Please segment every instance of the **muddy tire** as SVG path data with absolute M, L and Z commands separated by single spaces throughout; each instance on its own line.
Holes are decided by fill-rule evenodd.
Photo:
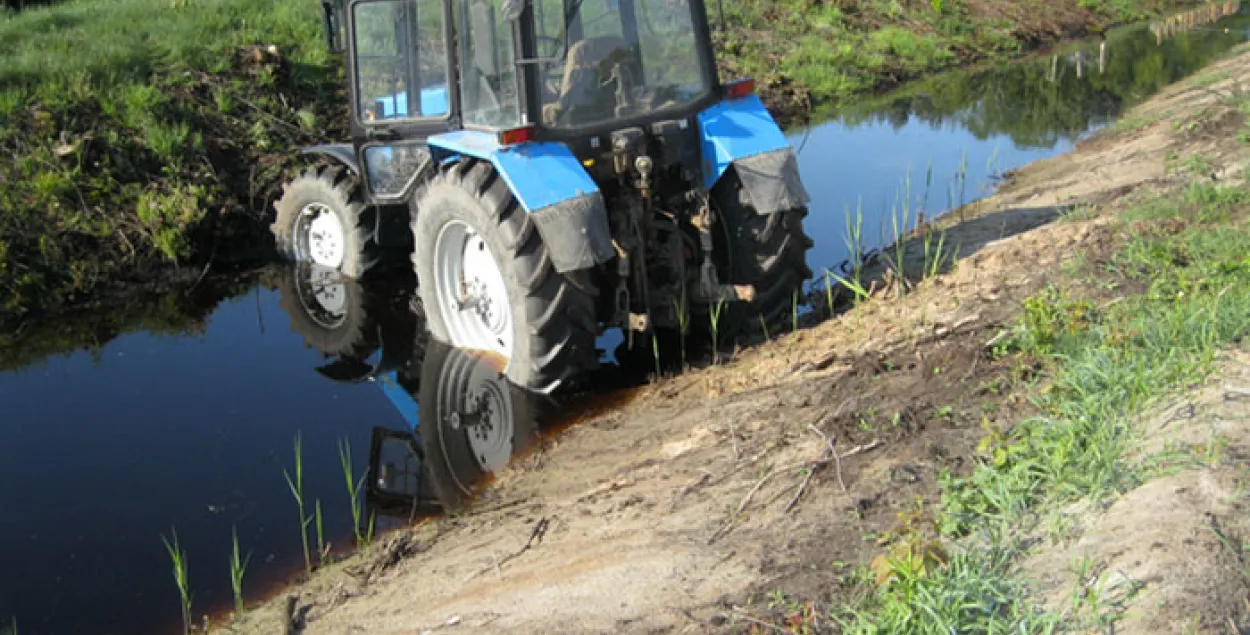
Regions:
M 284 259 L 293 262 L 312 262 L 338 271 L 351 278 L 361 279 L 380 261 L 381 251 L 376 241 L 377 210 L 365 204 L 359 183 L 354 175 L 341 166 L 323 166 L 306 171 L 285 185 L 282 197 L 274 203 L 276 217 L 270 227 L 277 250 Z
M 713 200 L 721 227 L 713 236 L 717 238 L 716 251 L 724 255 L 720 272 L 722 280 L 737 285 L 754 285 L 756 292 L 755 300 L 749 303 L 735 302 L 728 305 L 725 332 L 728 336 L 762 333 L 761 316 L 772 334 L 790 326 L 795 295 L 802 301 L 802 284 L 813 274 L 806 263 L 806 253 L 814 244 L 803 230 L 803 219 L 809 214 L 806 207 L 763 215 L 756 212 L 735 173 L 726 174 L 713 190 Z
M 301 336 L 307 346 L 316 349 L 326 356 L 349 357 L 365 357 L 379 345 L 373 329 L 366 294 L 359 284 L 342 278 L 338 272 L 307 263 L 298 263 L 284 268 L 278 279 L 279 304 L 288 317 L 291 330 Z
M 412 198 L 413 261 L 418 280 L 418 289 L 432 336 L 455 346 L 492 351 L 508 359 L 505 375 L 516 384 L 539 393 L 551 393 L 577 375 L 597 368 L 595 303 L 598 291 L 587 270 L 562 274 L 556 271 L 536 226 L 490 163 L 467 159 L 443 167 Z

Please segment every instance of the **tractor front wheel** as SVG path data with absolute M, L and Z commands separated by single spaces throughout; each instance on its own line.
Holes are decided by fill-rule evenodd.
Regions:
M 454 346 L 493 352 L 507 359 L 505 373 L 512 382 L 536 392 L 550 393 L 574 376 L 597 367 L 595 301 L 598 292 L 587 271 L 558 273 L 534 223 L 490 164 L 468 158 L 444 167 L 419 190 L 412 201 L 413 260 L 431 335 Z
M 277 249 L 285 259 L 298 263 L 309 263 L 337 271 L 353 279 L 361 279 L 379 261 L 374 228 L 376 211 L 365 204 L 356 178 L 344 168 L 335 166 L 308 170 L 284 186 L 283 196 L 274 203 L 276 217 L 271 226 Z

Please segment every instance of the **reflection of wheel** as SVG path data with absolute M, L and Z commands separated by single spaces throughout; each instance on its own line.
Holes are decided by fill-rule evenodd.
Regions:
M 299 263 L 314 263 L 357 279 L 363 277 L 378 261 L 378 247 L 374 242 L 375 211 L 364 203 L 358 183 L 353 175 L 340 166 L 311 169 L 285 185 L 283 196 L 274 203 L 276 217 L 271 227 L 279 253 L 288 260 Z
M 716 251 L 727 255 L 726 282 L 738 285 L 754 285 L 757 298 L 749 305 L 735 302 L 727 305 L 730 314 L 726 323 L 725 333 L 758 332 L 761 328 L 761 316 L 772 333 L 789 324 L 796 293 L 802 295 L 802 285 L 812 274 L 806 263 L 806 253 L 814 243 L 803 230 L 803 220 L 808 212 L 806 207 L 764 215 L 758 214 L 751 205 L 737 173 L 730 172 L 723 177 L 712 191 L 722 230 L 715 235 L 718 240 Z
M 492 352 L 507 358 L 506 373 L 513 382 L 539 392 L 551 392 L 572 376 L 597 366 L 594 305 L 597 289 L 585 271 L 562 274 L 556 272 L 536 227 L 503 181 L 488 163 L 467 159 L 444 168 L 414 196 L 412 230 L 416 246 L 413 258 L 418 279 L 418 288 L 433 336 L 455 346 Z
M 280 305 L 289 317 L 291 329 L 302 337 L 307 345 L 329 356 L 365 356 L 378 345 L 366 306 L 366 294 L 357 282 L 344 279 L 341 273 L 318 265 L 303 263 L 285 267 L 279 278 Z
M 524 390 L 509 382 L 500 371 L 496 358 L 490 354 L 453 348 L 440 342 L 431 342 L 422 365 L 419 405 L 419 436 L 422 441 L 426 465 L 435 494 L 448 509 L 455 509 L 468 502 L 482 482 L 506 466 L 515 452 L 522 451 L 537 439 L 537 424 L 529 395 Z

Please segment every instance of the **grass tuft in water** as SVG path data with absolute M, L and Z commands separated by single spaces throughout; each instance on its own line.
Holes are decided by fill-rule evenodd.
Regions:
M 302 453 L 302 439 L 301 434 L 297 432 L 294 438 L 295 475 L 294 479 L 284 468 L 284 476 L 298 507 L 300 524 L 301 541 L 306 574 L 312 574 L 312 563 L 308 541 L 308 527 L 312 519 L 306 513 L 303 486 Z
M 367 548 L 369 546 L 362 533 L 362 525 L 361 521 L 362 507 L 361 495 L 365 478 L 367 478 L 368 470 L 363 471 L 359 479 L 355 479 L 352 463 L 350 441 L 345 437 L 339 442 L 338 446 L 340 465 L 345 479 L 345 483 L 349 497 L 353 531 L 355 539 L 357 545 Z
M 189 588 L 188 565 L 186 554 L 179 544 L 176 528 L 171 530 L 173 542 L 162 535 L 162 540 L 169 555 L 173 566 L 173 576 L 180 595 L 180 606 L 184 635 L 190 633 L 191 625 L 191 614 L 192 600 Z
M 328 549 L 324 539 L 323 521 L 323 517 L 319 498 L 315 500 L 315 523 L 317 543 L 318 564 L 323 564 L 328 554 Z
M 244 611 L 243 591 L 242 586 L 245 573 L 251 557 L 251 553 L 241 559 L 236 527 L 232 527 L 232 549 L 230 561 L 231 585 L 236 615 L 242 615 Z

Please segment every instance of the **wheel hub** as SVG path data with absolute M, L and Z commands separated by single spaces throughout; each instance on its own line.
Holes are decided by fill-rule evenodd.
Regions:
M 298 244 L 300 259 L 334 269 L 341 267 L 344 259 L 346 248 L 345 232 L 339 219 L 326 205 L 319 203 L 311 203 L 303 208 L 300 213 Z
M 441 312 L 455 346 L 495 352 L 507 356 L 512 354 L 513 326 L 506 284 L 494 256 L 482 236 L 466 224 L 457 221 L 445 225 L 436 240 L 434 269 L 435 277 L 434 284 Z

